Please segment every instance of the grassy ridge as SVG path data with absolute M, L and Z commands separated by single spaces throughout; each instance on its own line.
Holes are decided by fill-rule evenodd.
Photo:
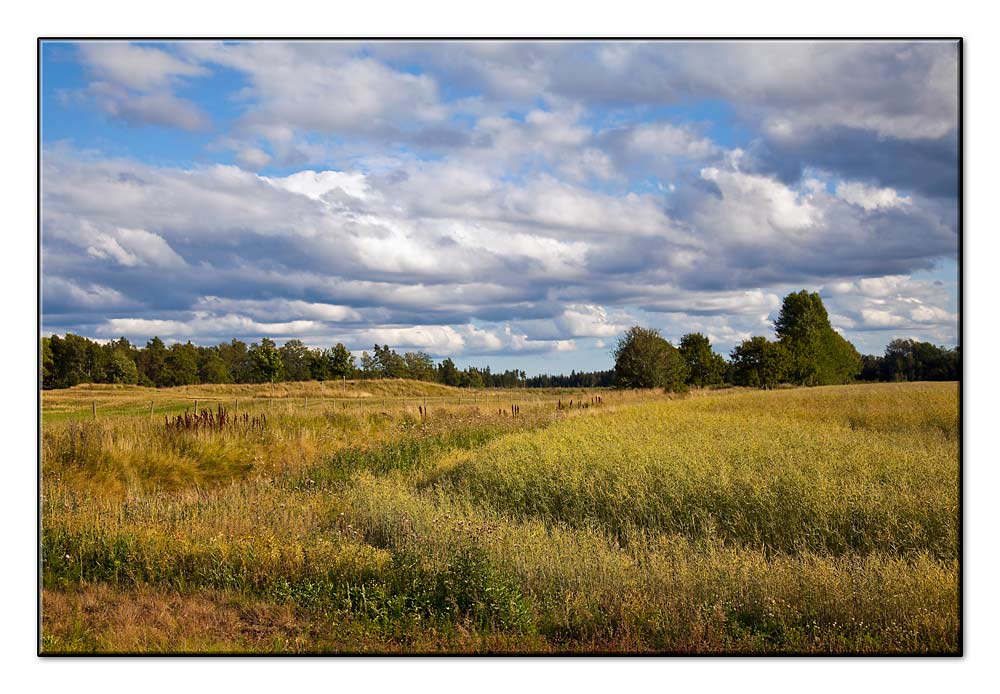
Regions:
M 278 398 L 301 397 L 408 397 L 458 395 L 464 390 L 437 383 L 404 379 L 372 379 L 374 380 L 316 381 L 286 381 L 273 384 L 204 384 L 166 388 L 156 388 L 130 385 L 84 384 L 64 389 L 44 391 L 45 398 L 54 404 L 63 401 L 83 400 L 89 402 L 91 398 L 104 396 L 116 399 L 132 397 L 147 401 L 152 398 L 197 397 L 211 398 L 215 397 Z
M 539 403 L 517 419 L 473 407 L 436 408 L 425 421 L 402 407 L 378 414 L 332 409 L 276 415 L 262 434 L 168 433 L 157 422 L 135 417 L 46 423 L 43 434 L 43 649 L 49 652 L 233 651 L 296 652 L 668 651 L 673 652 L 952 652 L 958 646 L 957 483 L 957 392 L 954 384 L 896 384 L 766 392 L 730 392 L 677 400 L 641 393 L 606 407 L 567 411 Z
M 243 411 L 294 414 L 324 411 L 332 407 L 359 414 L 391 410 L 408 409 L 416 412 L 419 405 L 440 406 L 478 405 L 483 409 L 509 406 L 512 402 L 545 403 L 589 397 L 592 393 L 584 389 L 498 389 L 478 389 L 456 388 L 436 383 L 404 379 L 286 382 L 272 384 L 207 384 L 166 388 L 154 388 L 130 385 L 84 384 L 65 389 L 42 391 L 42 416 L 45 423 L 92 417 L 95 407 L 99 418 L 114 417 L 149 417 L 151 403 L 154 416 L 162 418 L 164 414 L 176 414 L 193 409 L 197 402 L 199 408 L 222 406 Z M 634 398 L 636 394 L 609 394 L 613 398 Z

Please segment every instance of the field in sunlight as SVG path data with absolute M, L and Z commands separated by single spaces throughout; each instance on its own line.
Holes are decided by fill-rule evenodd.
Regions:
M 403 381 L 166 389 L 83 387 L 43 395 L 42 464 L 43 652 L 389 652 L 950 653 L 959 650 L 959 431 L 957 383 L 886 384 L 764 391 L 728 389 L 677 396 L 635 391 L 467 391 Z M 212 423 L 179 425 L 169 422 L 193 407 L 195 397 Z M 257 428 L 241 424 L 240 413 L 264 417 Z

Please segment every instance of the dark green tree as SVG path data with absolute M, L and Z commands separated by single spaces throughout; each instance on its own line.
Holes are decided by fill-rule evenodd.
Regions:
M 53 335 L 50 339 L 50 345 L 53 361 L 52 386 L 62 388 L 71 387 L 81 383 L 95 382 L 88 369 L 88 339 L 68 332 L 63 338 Z
M 393 350 L 388 345 L 380 346 L 375 344 L 373 350 L 373 369 L 376 375 L 383 378 L 405 378 L 407 375 L 406 363 L 403 357 Z
M 444 359 L 438 367 L 438 380 L 445 385 L 458 387 L 460 384 L 460 372 L 457 368 L 453 360 L 449 357 Z
M 819 363 L 818 379 L 820 384 L 844 384 L 853 381 L 861 372 L 863 365 L 861 356 L 853 345 L 841 335 L 831 328 L 823 338 L 824 342 Z
M 333 378 L 351 378 L 354 376 L 355 368 L 354 362 L 355 358 L 343 343 L 337 343 L 331 351 L 331 360 L 330 373 Z
M 98 343 L 85 338 L 81 338 L 85 340 L 86 346 L 85 371 L 89 375 L 87 381 L 94 383 L 107 383 L 108 360 L 111 355 Z
M 283 377 L 283 364 L 281 356 L 273 341 L 268 338 L 263 338 L 260 344 L 254 343 L 250 346 L 248 353 L 252 381 L 259 383 L 273 383 L 281 381 Z
M 55 374 L 55 364 L 51 347 L 51 337 L 42 337 L 40 343 L 40 355 L 42 388 L 52 388 Z
M 139 352 L 131 345 L 128 339 L 123 336 L 116 340 L 111 340 L 103 346 L 104 355 L 103 362 L 103 382 L 119 384 L 138 384 L 139 376 L 136 361 Z
M 779 342 L 786 348 L 788 359 L 786 377 L 792 382 L 803 385 L 818 385 L 820 381 L 820 363 L 827 331 L 832 330 L 827 313 L 818 294 L 804 290 L 787 295 L 784 299 L 781 310 L 775 324 L 775 332 Z
M 787 350 L 781 342 L 769 342 L 765 337 L 755 336 L 735 347 L 731 353 L 732 379 L 735 385 L 760 388 L 772 388 L 786 380 L 789 358 Z
M 178 343 L 171 345 L 167 352 L 161 377 L 162 385 L 169 386 L 193 385 L 199 383 L 198 362 L 198 350 L 190 341 L 184 344 Z
M 615 368 L 615 383 L 618 388 L 664 388 L 671 391 L 679 391 L 684 389 L 687 376 L 687 368 L 679 352 L 656 330 L 634 326 L 619 340 L 613 352 L 616 361 Z
M 220 350 L 216 347 L 197 347 L 198 354 L 197 358 L 199 382 L 202 383 L 215 384 L 232 382 L 232 378 L 225 362 L 220 354 Z
M 139 382 L 144 385 L 150 385 L 160 387 L 166 385 L 164 381 L 164 371 L 167 354 L 167 349 L 162 340 L 155 335 L 138 354 L 137 365 L 139 373 Z
M 412 379 L 424 381 L 431 381 L 435 380 L 436 371 L 433 359 L 427 353 L 421 352 L 408 352 L 403 355 L 405 373 L 405 377 Z
M 137 384 L 139 377 L 138 370 L 135 363 L 128 353 L 121 350 L 113 350 L 105 362 L 105 382 L 117 384 Z
M 808 386 L 847 383 L 860 373 L 862 365 L 860 356 L 852 345 L 832 329 L 826 310 L 818 293 L 803 290 L 786 296 L 775 324 L 775 332 L 779 342 L 784 346 L 787 354 L 787 372 L 785 376 L 790 382 Z
M 247 383 L 254 382 L 247 344 L 235 338 L 228 343 L 223 343 L 217 346 L 218 352 L 229 374 L 230 381 L 237 383 Z
M 482 372 L 478 369 L 473 367 L 468 367 L 467 369 L 461 372 L 459 387 L 474 388 L 484 388 L 484 381 Z
M 875 381 L 884 380 L 883 377 L 884 360 L 882 356 L 874 355 L 864 355 L 862 358 L 862 368 L 860 374 L 860 379 L 866 381 Z
M 330 367 L 332 360 L 332 350 L 315 348 L 308 350 L 307 360 L 309 375 L 312 380 L 323 382 L 331 379 Z
M 683 336 L 679 343 L 678 350 L 683 358 L 688 370 L 687 384 L 700 387 L 722 383 L 726 368 L 725 358 L 713 351 L 708 337 L 700 333 L 690 333 Z
M 282 362 L 284 380 L 291 381 L 305 381 L 310 379 L 310 355 L 309 350 L 299 339 L 293 339 L 285 342 L 279 350 Z
M 360 367 L 362 378 L 367 379 L 371 378 L 376 375 L 375 368 L 375 361 L 367 351 L 363 351 L 360 360 Z
M 961 374 L 961 361 L 959 348 L 949 349 L 910 339 L 897 339 L 890 342 L 886 349 L 882 362 L 883 368 L 882 380 L 895 381 L 958 380 Z
M 310 354 L 310 368 L 313 379 L 321 381 L 334 379 L 338 380 L 346 378 L 353 378 L 355 372 L 354 357 L 341 342 L 330 349 L 318 350 L 312 350 Z

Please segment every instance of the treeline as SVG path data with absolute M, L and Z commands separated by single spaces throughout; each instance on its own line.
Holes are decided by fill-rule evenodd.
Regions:
M 455 387 L 484 388 L 545 387 L 553 386 L 574 387 L 612 385 L 612 372 L 573 373 L 569 376 L 539 376 L 528 379 L 524 371 L 511 369 L 496 373 L 488 366 L 459 369 L 450 357 L 437 364 L 431 356 L 423 352 L 398 353 L 386 345 L 374 345 L 372 352 L 365 351 L 358 360 L 341 342 L 328 349 L 307 348 L 300 340 L 289 340 L 279 347 L 268 337 L 249 345 L 237 339 L 214 346 L 198 346 L 190 342 L 167 345 L 156 336 L 139 348 L 124 337 L 102 344 L 70 332 L 63 337 L 55 335 L 41 339 L 42 384 L 44 388 L 65 388 L 84 383 L 111 384 L 134 384 L 156 387 L 202 384 L 257 383 L 317 380 L 401 378 L 436 382 Z
M 728 361 L 713 350 L 708 337 L 696 332 L 683 335 L 676 348 L 655 330 L 634 326 L 620 339 L 614 353 L 616 362 L 613 370 L 527 377 L 524 371 L 513 369 L 493 373 L 489 366 L 459 369 L 450 357 L 438 363 L 425 352 L 397 352 L 386 345 L 375 345 L 358 359 L 341 343 L 327 349 L 309 348 L 299 340 L 289 340 L 279 347 L 268 337 L 249 345 L 237 339 L 214 346 L 197 346 L 190 342 L 167 345 L 156 336 L 140 348 L 123 337 L 102 344 L 75 334 L 41 338 L 42 387 L 67 388 L 81 383 L 132 384 L 160 387 L 180 385 L 352 379 L 406 378 L 471 388 L 623 387 L 628 388 L 662 387 L 671 390 L 727 384 L 768 389 L 780 384 L 825 385 L 855 381 L 959 380 L 961 371 L 961 351 L 912 340 L 892 340 L 883 356 L 859 355 L 854 346 L 833 330 L 819 295 L 803 291 L 786 296 L 775 326 L 776 341 L 757 335 L 734 347 Z
M 354 376 L 353 356 L 342 344 L 326 350 L 310 349 L 297 340 L 291 340 L 279 348 L 269 338 L 249 345 L 237 339 L 214 346 L 198 346 L 191 343 L 176 343 L 167 347 L 160 338 L 154 337 L 141 348 L 133 345 L 124 337 L 101 344 L 74 334 L 42 338 L 41 352 L 43 388 L 64 388 L 83 383 L 135 384 L 162 387 L 208 383 L 259 383 L 289 380 L 323 380 Z
M 897 339 L 889 343 L 883 356 L 865 355 L 859 378 L 866 381 L 944 381 L 959 380 L 961 373 L 961 357 L 960 346 L 950 349 L 919 341 L 904 339 Z
M 525 386 L 531 388 L 580 388 L 611 387 L 615 386 L 615 373 L 613 369 L 604 371 L 584 372 L 571 371 L 570 375 L 553 375 L 543 374 L 526 379 Z
M 759 388 L 771 388 L 783 384 L 810 386 L 843 384 L 858 380 L 877 381 L 958 380 L 961 374 L 960 348 L 949 349 L 918 341 L 897 339 L 889 343 L 884 356 L 860 355 L 852 344 L 833 329 L 820 296 L 803 290 L 786 296 L 775 324 L 775 341 L 756 335 L 733 348 L 728 361 L 713 351 L 708 338 L 698 332 L 684 335 L 676 348 L 655 330 L 634 326 L 620 339 L 614 351 L 615 359 L 614 382 L 616 386 L 642 388 L 661 387 L 675 392 L 693 386 L 734 385 Z

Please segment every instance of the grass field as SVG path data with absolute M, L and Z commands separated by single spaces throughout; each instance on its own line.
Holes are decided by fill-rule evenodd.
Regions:
M 956 653 L 959 649 L 959 429 L 957 384 L 888 384 L 765 391 L 722 390 L 671 397 L 651 392 L 569 391 L 459 391 L 434 385 L 395 381 L 169 389 L 86 387 L 43 394 L 42 468 L 43 652 L 389 652 Z M 266 415 L 265 426 L 169 428 L 163 419 L 191 408 L 196 397 L 200 405 Z

